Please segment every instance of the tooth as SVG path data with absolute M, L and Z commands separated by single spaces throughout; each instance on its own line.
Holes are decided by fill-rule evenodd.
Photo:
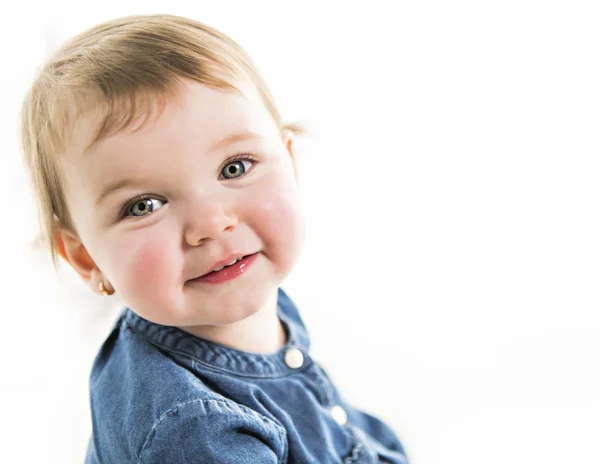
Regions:
M 240 259 L 235 259 L 230 263 L 224 266 L 214 269 L 213 272 L 217 272 L 225 268 L 226 267 L 230 266 L 234 264 L 243 258 L 238 258 Z

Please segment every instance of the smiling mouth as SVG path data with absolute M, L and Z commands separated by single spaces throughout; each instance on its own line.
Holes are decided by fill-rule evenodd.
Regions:
M 205 274 L 189 280 L 185 283 L 190 284 L 218 284 L 232 280 L 244 274 L 252 265 L 259 253 L 253 253 L 255 254 L 246 255 L 232 260 L 227 264 L 220 266 Z
M 205 275 L 221 271 L 221 270 L 234 265 L 238 262 L 247 257 L 247 255 L 245 255 L 241 257 L 233 260 L 230 263 L 220 267 L 214 269 Z M 202 277 L 204 276 L 199 276 Z

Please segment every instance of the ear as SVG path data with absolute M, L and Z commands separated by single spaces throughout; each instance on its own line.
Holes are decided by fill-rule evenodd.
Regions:
M 99 292 L 98 285 L 102 280 L 102 274 L 78 236 L 73 232 L 64 228 L 59 228 L 54 235 L 58 253 L 75 271 L 92 290 L 97 293 Z
M 291 131 L 286 128 L 283 132 L 283 143 L 291 158 L 297 183 L 299 183 L 298 172 L 295 154 L 295 134 Z

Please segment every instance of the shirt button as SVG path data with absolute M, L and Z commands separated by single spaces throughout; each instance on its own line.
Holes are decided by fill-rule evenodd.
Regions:
M 287 366 L 293 369 L 296 369 L 302 366 L 304 361 L 304 357 L 302 353 L 299 349 L 295 348 L 289 348 L 285 354 L 285 362 Z
M 330 412 L 334 419 L 339 425 L 343 425 L 347 423 L 347 415 L 345 411 L 341 406 L 337 405 L 336 405 L 331 408 Z

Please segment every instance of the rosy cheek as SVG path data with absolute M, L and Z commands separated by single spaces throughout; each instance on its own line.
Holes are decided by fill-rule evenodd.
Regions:
M 264 190 L 253 198 L 260 200 L 252 205 L 248 205 L 248 209 L 252 214 L 253 219 L 249 219 L 255 228 L 259 229 L 261 237 L 265 245 L 276 260 L 285 267 L 291 265 L 295 260 L 303 242 L 304 236 L 304 221 L 299 193 L 295 185 L 278 180 L 265 186 Z
M 118 248 L 119 257 L 117 262 L 120 262 L 119 271 L 121 281 L 125 285 L 124 292 L 129 293 L 142 291 L 147 292 L 151 289 L 161 287 L 159 283 L 171 280 L 168 274 L 173 272 L 175 268 L 172 255 L 166 246 L 166 241 L 157 235 L 151 234 L 144 235 L 141 230 L 140 233 L 131 233 L 131 238 L 123 242 Z
M 166 257 L 161 249 L 151 245 L 143 247 L 136 250 L 132 253 L 130 263 L 130 271 L 136 276 L 136 280 L 139 280 L 147 282 L 151 284 L 159 280 L 164 268 Z

